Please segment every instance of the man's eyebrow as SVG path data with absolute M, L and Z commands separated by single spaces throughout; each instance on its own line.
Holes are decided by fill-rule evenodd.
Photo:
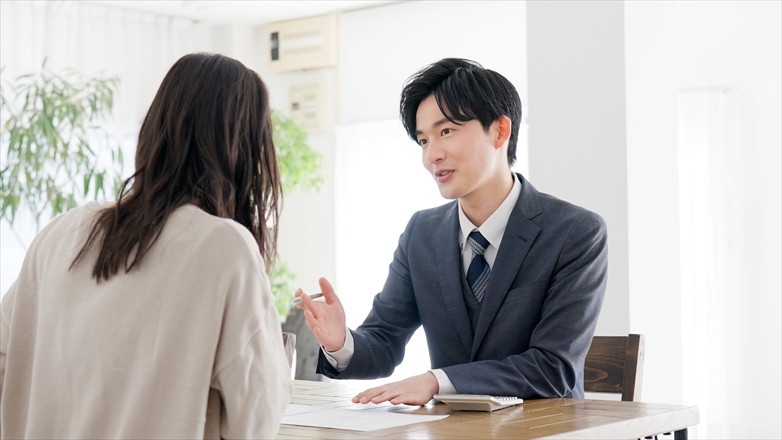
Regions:
M 437 127 L 444 124 L 451 122 L 449 119 L 444 117 L 440 120 L 436 122 L 431 126 L 433 127 Z
M 436 128 L 437 127 L 445 124 L 451 122 L 448 118 L 445 117 L 432 124 L 432 128 Z M 423 132 L 420 130 L 416 130 L 415 134 L 418 135 L 422 134 Z

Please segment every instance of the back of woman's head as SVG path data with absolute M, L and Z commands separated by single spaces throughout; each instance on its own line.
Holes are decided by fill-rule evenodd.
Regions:
M 101 212 L 84 246 L 72 264 L 76 265 L 92 246 L 99 242 L 100 250 L 92 275 L 99 281 L 108 279 L 122 269 L 129 271 L 138 266 L 159 235 L 169 215 L 184 204 L 193 203 L 209 214 L 234 220 L 245 226 L 256 239 L 261 254 L 269 267 L 275 255 L 277 228 L 269 229 L 270 224 L 275 226 L 279 217 L 281 198 L 280 180 L 272 137 L 272 127 L 267 89 L 259 76 L 236 60 L 220 55 L 198 53 L 184 56 L 175 63 L 164 78 L 140 129 L 135 161 L 136 171 L 124 184 L 116 205 Z

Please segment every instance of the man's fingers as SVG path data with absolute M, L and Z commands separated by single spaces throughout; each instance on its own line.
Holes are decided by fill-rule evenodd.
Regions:
M 406 402 L 405 397 L 404 397 L 400 395 L 388 401 L 394 405 L 405 404 Z
M 401 393 L 398 390 L 390 389 L 378 395 L 371 399 L 371 403 L 378 404 L 387 401 L 393 398 L 399 397 Z
M 335 293 L 333 288 L 329 282 L 326 278 L 321 277 L 319 280 L 319 284 L 321 288 L 321 292 L 323 293 L 324 298 L 328 304 L 335 302 L 340 302 L 337 296 Z
M 316 312 L 315 301 L 306 294 L 302 292 L 300 296 L 301 300 L 300 304 L 305 311 L 310 311 L 313 317 L 317 318 Z
M 354 403 L 366 404 L 371 403 L 377 404 L 397 398 L 401 395 L 401 391 L 397 389 L 384 386 L 383 387 L 371 388 L 360 393 L 350 400 Z
M 314 329 L 319 327 L 319 324 L 317 320 L 311 310 L 307 309 L 305 309 L 304 313 L 306 325 L 312 330 L 314 331 Z
M 380 388 L 371 388 L 357 394 L 352 400 L 355 403 L 360 403 L 364 404 L 368 403 L 370 399 L 374 397 L 380 393 Z
M 294 296 L 294 298 L 298 298 L 299 297 L 303 294 L 303 290 L 300 288 L 299 288 L 295 291 Z M 295 304 L 297 308 L 304 309 L 304 304 L 301 302 L 297 303 L 299 304 Z
M 312 329 L 313 333 L 315 336 L 317 341 L 322 345 L 326 342 L 323 342 L 327 335 L 326 334 L 320 327 L 315 327 L 313 328 Z
M 436 385 L 436 379 L 432 373 L 428 372 L 421 375 L 412 377 L 398 382 L 391 383 L 378 387 L 369 389 L 355 396 L 352 400 L 355 403 L 359 403 L 363 404 L 370 403 L 379 404 L 387 401 L 394 405 L 402 404 L 413 405 L 424 405 L 429 402 L 436 391 L 431 391 L 432 385 Z

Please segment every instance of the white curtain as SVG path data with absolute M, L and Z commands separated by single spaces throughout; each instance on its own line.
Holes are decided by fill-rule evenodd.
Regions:
M 698 402 L 702 419 L 697 434 L 702 438 L 725 430 L 715 425 L 727 417 L 727 399 L 725 386 L 710 387 L 712 383 L 726 384 L 727 364 L 726 341 L 738 330 L 732 325 L 728 332 L 724 324 L 730 323 L 726 310 L 730 288 L 726 283 L 724 266 L 730 259 L 725 233 L 729 222 L 731 199 L 729 170 L 725 155 L 729 128 L 725 101 L 729 92 L 717 91 L 700 91 L 680 94 L 680 139 L 679 144 L 681 241 L 683 325 L 684 402 Z
M 174 61 L 184 54 L 195 50 L 194 42 L 200 40 L 191 35 L 192 21 L 96 4 L 67 1 L 4 1 L 0 3 L 2 38 L 0 42 L 0 64 L 6 67 L 2 75 L 6 80 L 21 74 L 40 70 L 43 59 L 48 58 L 46 68 L 56 71 L 69 67 L 87 74 L 118 75 L 121 79 L 121 88 L 114 112 L 114 120 L 121 122 L 138 122 L 143 116 L 163 77 Z
M 773 224 L 752 216 L 753 210 L 774 216 L 774 205 L 779 206 L 772 180 L 757 184 L 757 164 L 753 164 L 753 152 L 759 149 L 749 142 L 750 136 L 742 135 L 742 110 L 749 108 L 740 97 L 740 90 L 709 88 L 679 93 L 679 162 L 683 323 L 683 358 L 684 402 L 699 405 L 701 422 L 695 430 L 695 438 L 757 438 L 771 436 L 779 432 L 779 330 L 779 290 L 772 285 L 780 275 L 777 257 L 776 266 L 753 246 L 759 236 L 765 249 L 779 252 L 779 232 Z M 762 318 L 769 315 L 776 316 L 776 321 Z M 763 311 L 769 308 L 777 308 L 769 314 Z M 770 285 L 762 283 L 764 279 L 773 281 Z
M 137 129 L 164 75 L 175 61 L 184 54 L 209 48 L 197 47 L 209 38 L 203 38 L 204 28 L 193 25 L 192 21 L 89 3 L 66 1 L 1 1 L 0 6 L 0 66 L 4 67 L 1 80 L 7 83 L 22 74 L 39 71 L 45 58 L 47 69 L 55 71 L 68 67 L 89 75 L 119 76 L 121 83 L 111 120 L 102 122 L 111 134 L 122 141 L 125 158 L 125 177 L 132 171 Z M 16 278 L 25 252 L 21 242 L 29 245 L 36 232 L 29 218 L 21 214 L 14 227 L 20 237 L 18 241 L 4 220 L 0 224 L 0 296 L 4 294 Z M 4 165 L 7 147 L 3 144 L 0 148 L 0 166 Z

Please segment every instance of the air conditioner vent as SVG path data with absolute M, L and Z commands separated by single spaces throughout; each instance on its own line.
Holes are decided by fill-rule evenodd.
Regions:
M 272 23 L 267 26 L 267 35 L 270 46 L 268 61 L 272 71 L 280 72 L 296 70 L 311 69 L 337 66 L 337 43 L 338 19 L 336 15 L 332 14 L 323 16 L 313 17 L 282 22 Z

